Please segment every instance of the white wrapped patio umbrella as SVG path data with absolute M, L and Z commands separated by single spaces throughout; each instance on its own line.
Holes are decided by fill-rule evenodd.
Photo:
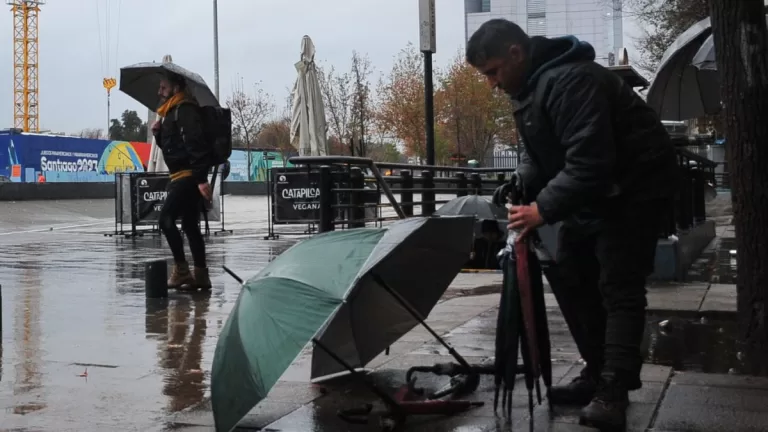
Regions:
M 314 61 L 315 47 L 309 36 L 304 36 L 302 40 L 302 49 L 301 60 L 295 64 L 298 76 L 292 92 L 291 144 L 298 149 L 300 156 L 323 156 L 328 155 L 327 126 L 325 115 L 325 110 L 317 73 L 316 65 Z
M 154 135 L 152 136 L 149 160 L 148 161 L 147 172 L 167 172 L 168 168 L 164 160 L 161 150 L 155 141 Z M 163 63 L 172 63 L 172 58 L 170 54 L 163 56 Z M 159 117 L 155 113 L 150 120 L 159 120 Z M 147 126 L 151 128 L 152 124 L 151 123 Z

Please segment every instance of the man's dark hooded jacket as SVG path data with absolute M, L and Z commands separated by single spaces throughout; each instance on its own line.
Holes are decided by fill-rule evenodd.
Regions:
M 674 148 L 656 113 L 615 73 L 595 63 L 595 52 L 591 45 L 571 36 L 551 39 L 540 37 L 531 37 L 530 63 L 527 83 L 520 94 L 513 98 L 516 122 L 525 150 L 519 172 L 529 198 L 534 198 L 544 222 L 551 224 L 585 212 L 599 217 L 616 201 L 633 202 L 672 197 L 675 191 L 677 170 Z
M 163 121 L 159 131 L 155 135 L 157 145 L 161 148 L 164 160 L 172 174 L 189 169 L 193 178 L 199 183 L 204 183 L 208 181 L 207 175 L 210 167 L 209 161 L 210 157 L 210 146 L 206 144 L 199 107 L 196 101 L 187 99 L 170 109 L 169 113 Z

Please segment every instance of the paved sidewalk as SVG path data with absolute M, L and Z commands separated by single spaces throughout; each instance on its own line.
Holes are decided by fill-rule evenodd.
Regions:
M 642 374 L 643 388 L 631 394 L 627 431 L 683 432 L 762 431 L 768 429 L 768 380 L 729 375 L 674 372 L 671 367 L 645 364 Z M 319 384 L 310 384 L 307 366 L 312 352 L 307 350 L 284 376 L 268 397 L 241 422 L 238 430 L 301 431 L 377 431 L 377 426 L 347 425 L 336 416 L 337 410 L 375 401 L 375 397 L 362 385 L 349 377 Z M 498 294 L 456 298 L 442 302 L 435 308 L 427 322 L 471 363 L 481 363 L 493 355 Z M 407 431 L 499 431 L 528 430 L 527 394 L 520 378 L 513 399 L 513 415 L 511 423 L 494 415 L 492 405 L 494 387 L 491 377 L 484 377 L 479 388 L 467 399 L 485 402 L 484 406 L 453 417 L 414 418 L 409 420 Z M 435 341 L 421 328 L 417 328 L 393 345 L 390 356 L 381 356 L 369 365 L 374 371 L 370 374 L 378 385 L 392 393 L 403 383 L 407 368 L 452 361 L 445 348 Z M 546 297 L 552 334 L 555 382 L 566 382 L 576 376 L 581 368 L 575 346 L 557 312 L 553 296 L 549 293 Z M 535 410 L 536 431 L 585 432 L 595 430 L 577 425 L 579 408 L 557 406 L 550 419 L 546 403 Z M 171 417 L 168 426 L 181 431 L 210 430 L 213 418 L 207 401 L 194 408 Z M 446 379 L 420 374 L 418 383 L 433 391 L 448 383 Z
M 235 234 L 212 236 L 207 244 L 215 288 L 209 297 L 172 294 L 168 300 L 154 302 L 145 300 L 142 261 L 169 257 L 161 238 L 154 236 L 132 239 L 103 237 L 104 232 L 113 230 L 113 203 L 88 201 L 32 203 L 6 203 L 0 210 L 0 256 L 2 295 L 2 331 L 0 335 L 0 431 L 55 432 L 211 430 L 208 404 L 211 364 L 218 335 L 241 289 L 220 267 L 226 265 L 247 279 L 293 243 L 293 237 L 263 242 L 265 200 L 235 197 L 228 199 L 227 225 Z M 726 220 L 719 230 L 721 244 L 713 244 L 710 258 L 701 260 L 699 282 L 649 286 L 650 311 L 654 314 L 647 327 L 646 356 L 651 362 L 688 369 L 728 372 L 737 355 L 728 339 L 731 329 L 717 321 L 717 314 L 732 315 L 736 301 L 732 275 L 724 270 L 711 277 L 713 268 L 733 266 L 717 253 L 734 247 Z M 764 385 L 732 375 L 713 375 L 682 383 L 682 373 L 672 374 L 670 367 L 647 365 L 644 373 L 645 389 L 633 395 L 632 421 L 637 430 L 653 427 L 660 432 L 724 430 L 750 430 L 749 425 L 762 425 Z M 361 429 L 337 422 L 336 408 L 355 406 L 373 396 L 350 379 L 315 385 L 309 383 L 310 350 L 305 350 L 262 404 L 243 423 L 244 428 L 262 427 L 290 431 L 353 431 Z M 499 273 L 460 274 L 429 318 L 431 325 L 472 362 L 480 362 L 493 355 L 496 310 L 501 282 Z M 381 356 L 371 363 L 375 378 L 391 391 L 403 382 L 405 371 L 411 366 L 451 360 L 446 351 L 418 327 L 393 346 L 390 356 Z M 430 418 L 411 425 L 411 431 L 509 431 L 509 425 L 494 418 L 489 405 L 453 418 Z M 577 372 L 578 354 L 557 309 L 551 292 L 547 296 L 556 377 L 563 377 Z M 720 430 L 694 426 L 715 408 L 694 419 L 677 416 L 679 409 L 702 411 L 699 398 L 677 397 L 679 391 L 705 391 L 711 403 L 723 412 L 737 413 L 740 429 L 713 423 Z M 544 408 L 536 410 L 538 430 L 586 430 L 573 426 L 577 412 L 560 409 L 551 423 Z M 526 430 L 525 393 L 521 387 L 515 398 L 514 430 Z M 490 403 L 493 386 L 487 379 L 472 397 Z M 440 388 L 446 380 L 424 377 L 419 382 L 430 388 Z M 705 384 L 704 378 L 722 381 Z

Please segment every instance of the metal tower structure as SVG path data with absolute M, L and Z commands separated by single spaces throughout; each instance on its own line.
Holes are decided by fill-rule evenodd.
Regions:
M 14 25 L 13 31 L 14 59 L 14 95 L 13 99 L 14 109 L 14 127 L 21 129 L 26 132 L 39 132 L 39 99 L 38 72 L 39 68 L 38 33 L 38 16 L 41 5 L 45 4 L 45 0 L 7 0 L 6 3 L 11 6 Z

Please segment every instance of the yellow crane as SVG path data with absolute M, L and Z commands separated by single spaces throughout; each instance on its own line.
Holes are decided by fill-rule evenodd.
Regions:
M 14 92 L 13 103 L 14 127 L 21 129 L 26 132 L 39 132 L 39 88 L 38 77 L 39 65 L 38 36 L 38 16 L 41 5 L 45 4 L 45 0 L 7 0 L 7 4 L 11 6 L 14 25 L 13 31 L 14 59 Z

